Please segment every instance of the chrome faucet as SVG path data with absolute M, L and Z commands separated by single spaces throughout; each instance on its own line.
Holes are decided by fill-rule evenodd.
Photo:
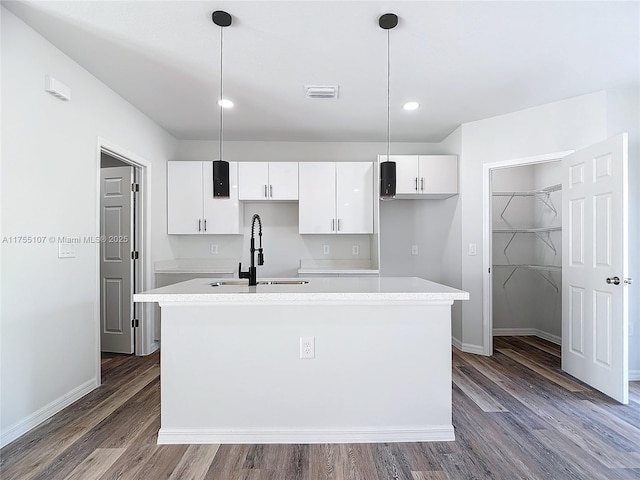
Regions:
M 262 266 L 264 264 L 264 260 L 262 244 L 262 225 L 260 216 L 258 214 L 254 214 L 252 218 L 251 227 L 250 253 L 251 257 L 251 264 L 248 271 L 243 272 L 241 268 L 242 262 L 239 263 L 239 278 L 245 278 L 249 279 L 249 286 L 257 286 L 256 269 L 254 256 L 256 251 L 255 244 L 255 237 L 254 233 L 255 223 L 257 220 L 259 227 L 258 233 L 259 239 L 258 258 L 258 265 Z

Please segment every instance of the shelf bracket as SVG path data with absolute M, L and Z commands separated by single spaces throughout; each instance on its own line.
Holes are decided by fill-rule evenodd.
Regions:
M 503 250 L 505 257 L 507 256 L 507 251 L 510 245 L 514 239 L 517 233 L 518 232 L 514 232 L 511 238 L 506 245 Z
M 557 251 L 553 242 L 551 239 L 550 232 L 546 232 L 546 240 L 544 237 L 540 232 L 534 232 L 537 237 L 551 249 L 553 250 L 554 254 L 557 254 Z
M 559 293 L 559 288 L 550 276 L 548 277 L 541 272 L 541 271 L 536 269 L 535 271 L 544 279 L 555 289 L 556 293 Z
M 516 194 L 512 194 L 504 207 L 501 213 L 501 218 L 506 221 L 505 217 L 504 219 L 504 214 L 509 206 L 512 200 L 514 199 L 515 195 Z
M 535 195 L 543 204 L 553 212 L 555 217 L 557 217 L 557 211 L 555 207 L 550 199 L 550 192 L 546 191 L 548 192 L 544 192 L 536 193 Z

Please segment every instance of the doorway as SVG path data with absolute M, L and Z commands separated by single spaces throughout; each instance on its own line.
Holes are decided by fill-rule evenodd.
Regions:
M 562 324 L 562 208 L 562 170 L 559 160 L 525 165 L 498 168 L 491 170 L 492 206 L 492 313 L 492 336 L 535 336 L 561 346 Z
M 126 159 L 106 151 L 101 151 L 100 158 L 100 340 L 100 350 L 104 353 L 134 354 L 136 350 L 135 345 L 136 322 L 139 322 L 137 305 L 133 303 L 133 294 L 140 291 L 140 275 L 138 270 L 139 247 L 137 241 L 140 237 L 139 231 L 140 219 L 139 203 L 138 199 L 139 189 L 140 168 L 130 163 Z

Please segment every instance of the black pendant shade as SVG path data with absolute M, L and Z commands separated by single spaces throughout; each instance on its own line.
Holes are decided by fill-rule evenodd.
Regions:
M 383 200 L 394 199 L 396 194 L 396 162 L 390 161 L 387 161 L 380 163 L 380 198 Z
M 213 161 L 213 198 L 230 198 L 229 173 L 229 162 L 220 160 Z

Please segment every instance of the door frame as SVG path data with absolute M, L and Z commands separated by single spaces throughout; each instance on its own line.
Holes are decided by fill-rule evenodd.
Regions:
M 115 157 L 132 166 L 138 171 L 137 180 L 140 186 L 141 194 L 138 199 L 138 241 L 139 257 L 138 270 L 140 279 L 138 284 L 142 290 L 153 288 L 153 268 L 151 252 L 151 182 L 152 166 L 151 162 L 101 137 L 97 137 L 96 148 L 96 201 L 95 210 L 96 216 L 95 235 L 99 236 L 101 231 L 100 218 L 100 181 L 101 153 L 104 152 Z M 152 330 L 153 315 L 152 304 L 142 304 L 139 311 L 140 315 L 140 325 L 135 338 L 135 355 L 148 355 L 159 347 L 152 337 Z M 96 371 L 99 385 L 101 381 L 100 316 L 100 252 L 98 248 L 95 255 L 96 273 L 96 301 L 94 309 Z
M 493 264 L 492 245 L 492 192 L 491 175 L 493 170 L 512 167 L 538 164 L 561 160 L 565 156 L 572 154 L 576 150 L 569 150 L 546 154 L 512 159 L 484 164 L 482 177 L 483 185 L 483 298 L 483 354 L 490 357 L 493 353 L 493 317 L 492 274 L 491 269 Z

